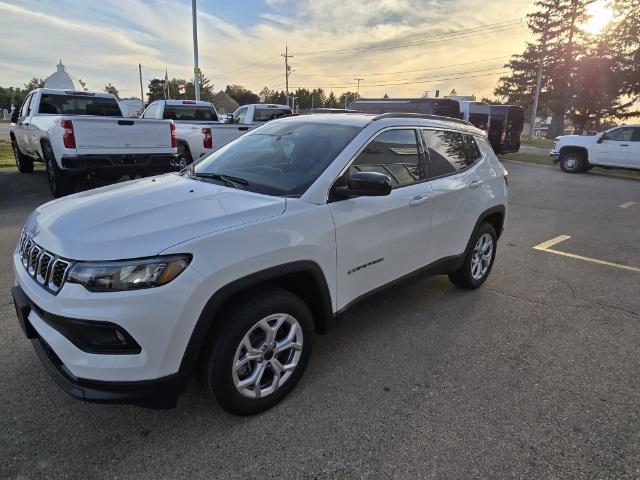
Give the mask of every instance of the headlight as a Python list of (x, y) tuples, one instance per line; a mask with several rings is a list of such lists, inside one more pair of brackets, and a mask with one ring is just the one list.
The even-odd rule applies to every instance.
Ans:
[(72, 267), (67, 278), (67, 282), (81, 284), (90, 291), (95, 292), (120, 291), (157, 287), (168, 283), (178, 276), (188, 265), (191, 260), (191, 255), (170, 255), (151, 258), (109, 262), (79, 262)]

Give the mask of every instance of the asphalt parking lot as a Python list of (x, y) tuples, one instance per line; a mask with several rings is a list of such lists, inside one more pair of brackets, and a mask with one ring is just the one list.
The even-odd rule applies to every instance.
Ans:
[[(510, 173), (510, 209), (506, 230), (500, 242), (495, 267), (487, 283), (478, 291), (466, 292), (453, 287), (445, 277), (434, 277), (389, 291), (352, 310), (344, 325), (318, 338), (308, 371), (295, 391), (275, 409), (254, 417), (240, 419), (226, 414), (194, 384), (175, 410), (161, 411), (80, 403), (64, 394), (46, 374), (17, 324), (8, 290), (13, 282), (9, 258), (24, 219), (33, 208), (49, 199), (44, 170), (29, 176), (0, 169), (0, 478), (243, 478), (338, 478), (428, 478), (439, 479), (486, 478), (615, 478), (640, 478), (640, 272), (619, 266), (640, 267), (640, 181), (588, 174), (567, 175), (554, 168), (505, 161)], [(562, 235), (571, 236), (549, 248), (572, 256), (532, 248)]]

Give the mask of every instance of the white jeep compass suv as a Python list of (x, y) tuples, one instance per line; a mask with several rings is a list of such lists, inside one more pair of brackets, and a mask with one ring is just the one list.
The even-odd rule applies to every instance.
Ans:
[(160, 408), (173, 407), (195, 371), (222, 407), (233, 414), (252, 414), (273, 406), (292, 390), (308, 365), (315, 334), (327, 331), (353, 303), (413, 274), (448, 274), (453, 284), (470, 289), (479, 287), (490, 273), (506, 215), (507, 177), (482, 131), (461, 120), (406, 114), (344, 114), (303, 115), (275, 120), (226, 145), (184, 171), (101, 188), (55, 200), (36, 209), (28, 219), (13, 256), (16, 284), (12, 291), (20, 323), (47, 370), (65, 391), (77, 398), (95, 402), (120, 402)]

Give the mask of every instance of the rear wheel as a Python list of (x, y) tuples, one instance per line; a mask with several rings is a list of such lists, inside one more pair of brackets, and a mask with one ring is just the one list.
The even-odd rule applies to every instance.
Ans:
[(64, 196), (73, 193), (74, 188), (73, 179), (58, 167), (55, 157), (50, 145), (45, 142), (42, 145), (42, 149), (46, 167), (49, 186), (52, 193), (56, 198)]
[(184, 169), (193, 162), (192, 156), (188, 146), (184, 143), (180, 142), (177, 149), (176, 163), (180, 170)]
[(494, 227), (488, 223), (482, 223), (475, 233), (470, 245), (471, 245), (460, 268), (448, 275), (451, 282), (462, 288), (469, 289), (475, 289), (481, 286), (488, 276), (492, 268), (496, 254), (497, 236)]
[(582, 171), (585, 169), (586, 163), (582, 154), (578, 152), (568, 152), (561, 155), (559, 163), (561, 168), (564, 172), (571, 173), (577, 173)]
[(210, 392), (225, 410), (235, 415), (249, 415), (259, 413), (272, 407), (280, 401), (295, 387), (305, 370), (311, 354), (314, 332), (312, 316), (306, 304), (297, 296), (289, 291), (277, 288), (264, 288), (241, 297), (221, 313), (225, 323), (203, 357), (203, 379)]
[(20, 173), (32, 173), (34, 169), (34, 164), (32, 159), (21, 153), (18, 146), (16, 141), (12, 139), (12, 148), (17, 168)]

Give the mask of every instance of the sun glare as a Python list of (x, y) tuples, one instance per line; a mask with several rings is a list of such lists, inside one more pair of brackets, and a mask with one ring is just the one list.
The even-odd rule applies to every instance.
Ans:
[(589, 33), (596, 35), (600, 34), (610, 22), (612, 20), (614, 13), (610, 1), (606, 0), (597, 0), (587, 6), (587, 13), (589, 17), (587, 21), (583, 24), (582, 29)]

